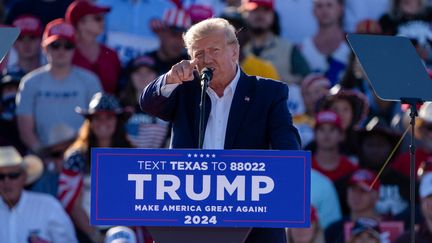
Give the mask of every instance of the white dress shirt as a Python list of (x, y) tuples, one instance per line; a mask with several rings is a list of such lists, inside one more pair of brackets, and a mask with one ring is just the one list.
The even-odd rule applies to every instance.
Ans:
[[(203, 149), (224, 149), (226, 129), (231, 105), (239, 78), (240, 78), (240, 69), (237, 65), (237, 71), (235, 77), (225, 89), (222, 97), (219, 97), (214, 90), (210, 87), (206, 90), (211, 100), (211, 110), (206, 127), (204, 139), (203, 144)], [(166, 84), (164, 79), (161, 89), (161, 94), (166, 97), (169, 97), (173, 91), (179, 84)]]
[(224, 149), (226, 131), (228, 119), (229, 114), (231, 105), (236, 88), (240, 75), (240, 70), (237, 66), (237, 72), (234, 78), (227, 87), (225, 87), (222, 97), (219, 97), (213, 89), (209, 87), (207, 90), (207, 94), (208, 94), (211, 100), (211, 109), (210, 113), (206, 127), (204, 139), (203, 144), (203, 149)]
[(47, 194), (23, 191), (19, 201), (11, 210), (1, 197), (0, 200), (0, 242), (19, 243), (28, 242), (28, 238), (32, 236), (50, 242), (69, 242), (73, 243), (77, 242), (74, 229), (70, 219), (59, 202), (52, 196)]

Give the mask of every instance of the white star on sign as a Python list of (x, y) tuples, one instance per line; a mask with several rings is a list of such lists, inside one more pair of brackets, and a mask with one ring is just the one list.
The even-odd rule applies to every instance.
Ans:
[(192, 157), (191, 156), (190, 152), (188, 155), (188, 158)]
[(198, 155), (196, 154), (194, 154), (195, 159)]

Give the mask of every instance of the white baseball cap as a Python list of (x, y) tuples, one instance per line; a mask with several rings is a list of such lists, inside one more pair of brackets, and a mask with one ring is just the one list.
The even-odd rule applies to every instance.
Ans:
[(105, 243), (137, 243), (135, 234), (133, 230), (127, 227), (123, 226), (117, 226), (112, 228), (111, 228), (107, 231), (105, 239)]

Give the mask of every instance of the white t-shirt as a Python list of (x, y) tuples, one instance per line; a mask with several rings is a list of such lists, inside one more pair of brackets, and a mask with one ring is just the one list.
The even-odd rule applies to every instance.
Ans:
[(29, 242), (29, 237), (38, 237), (39, 239), (51, 242), (68, 242), (73, 243), (78, 242), (76, 238), (74, 229), (70, 219), (59, 202), (53, 196), (46, 194), (33, 192), (23, 191), (20, 199), (16, 206), (11, 210), (0, 197), (0, 242), (19, 243)]
[(318, 28), (316, 20), (313, 14), (313, 0), (275, 0), (275, 7), (280, 19), (281, 32), (281, 36), (288, 39), (292, 42), (296, 44), (300, 43), (304, 39), (315, 34)]
[[(312, 72), (324, 73), (329, 69), (329, 65), (327, 60), (327, 56), (322, 53), (318, 50), (313, 42), (312, 36), (309, 38), (305, 39), (302, 43), (300, 48), (301, 52), (309, 65)], [(342, 42), (339, 46), (331, 55), (334, 59), (346, 65), (348, 63), (349, 57), (351, 50), (346, 42)]]

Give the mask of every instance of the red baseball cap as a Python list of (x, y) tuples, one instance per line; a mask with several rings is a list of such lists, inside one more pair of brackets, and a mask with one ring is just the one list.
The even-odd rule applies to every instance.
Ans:
[(43, 35), (42, 46), (46, 47), (56, 40), (62, 39), (75, 43), (75, 31), (73, 26), (65, 22), (64, 19), (55, 19), (47, 24)]
[(66, 11), (65, 18), (67, 22), (75, 26), (76, 26), (79, 20), (86, 15), (106, 13), (111, 11), (111, 7), (105, 6), (99, 6), (87, 0), (75, 0), (75, 1), (71, 3), (68, 7)]
[(153, 32), (157, 33), (162, 31), (169, 30), (169, 29), (174, 31), (183, 32), (187, 31), (191, 26), (192, 24), (192, 20), (190, 15), (188, 11), (182, 9), (176, 8), (170, 8), (172, 9), (167, 9), (164, 13), (162, 19), (154, 19), (150, 21), (150, 26)]
[(214, 14), (212, 8), (208, 6), (199, 4), (192, 4), (188, 9), (187, 11), (190, 16), (192, 23), (197, 23), (203, 20), (207, 19), (212, 18)]
[(325, 124), (331, 124), (342, 130), (342, 125), (341, 118), (334, 112), (329, 110), (325, 110), (320, 112), (316, 115), (316, 119), (315, 128), (318, 128), (320, 125)]
[[(360, 169), (355, 172), (352, 175), (349, 181), (349, 185), (356, 185), (366, 191), (369, 191), (369, 189), (376, 177), (375, 173), (369, 170), (365, 169)], [(379, 191), (380, 184), (378, 180), (373, 186), (371, 189), (377, 191)]]
[(379, 22), (376, 21), (371, 19), (367, 19), (360, 21), (356, 26), (356, 28), (355, 33), (362, 34), (382, 34), (382, 29), (379, 23)]
[(20, 15), (13, 21), (12, 25), (15, 27), (19, 28), (21, 32), (19, 36), (32, 36), (41, 37), (43, 32), (43, 27), (40, 19), (35, 16), (31, 15)]
[(254, 10), (259, 7), (263, 7), (268, 8), (272, 10), (274, 9), (274, 0), (243, 0), (242, 3), (242, 8), (248, 11), (250, 11)]
[(187, 30), (191, 25), (192, 20), (188, 12), (182, 9), (174, 8), (165, 11), (164, 15), (162, 20), (165, 25), (172, 28), (175, 28), (183, 30)]

